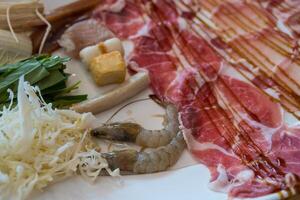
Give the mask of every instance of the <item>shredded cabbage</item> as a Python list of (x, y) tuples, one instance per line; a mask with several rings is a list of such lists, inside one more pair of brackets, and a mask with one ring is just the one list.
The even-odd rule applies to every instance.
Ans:
[[(80, 114), (71, 110), (64, 110), (52, 109), (51, 104), (46, 104), (42, 98), (39, 89), (31, 86), (22, 77), (19, 82), (18, 89), (18, 103), (16, 107), (12, 108), (12, 104), (1, 112), (0, 125), (0, 200), (21, 200), (26, 198), (33, 189), (41, 189), (47, 186), (50, 182), (74, 175), (77, 170), (86, 179), (93, 181), (98, 176), (102, 169), (106, 169), (109, 174), (113, 176), (119, 176), (118, 170), (111, 172), (106, 161), (99, 152), (99, 147), (93, 143), (88, 133), (88, 129), (92, 124), (94, 120), (94, 116), (90, 113)], [(14, 98), (10, 91), (10, 99)]]

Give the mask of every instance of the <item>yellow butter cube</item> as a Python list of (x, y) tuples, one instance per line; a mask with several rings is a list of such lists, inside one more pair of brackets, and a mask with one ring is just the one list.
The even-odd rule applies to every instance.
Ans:
[(92, 74), (93, 78), (98, 85), (101, 86), (113, 83), (121, 83), (125, 80), (126, 72), (126, 67), (124, 59), (119, 51), (112, 51), (112, 52), (100, 55), (92, 59), (90, 66), (90, 70)]

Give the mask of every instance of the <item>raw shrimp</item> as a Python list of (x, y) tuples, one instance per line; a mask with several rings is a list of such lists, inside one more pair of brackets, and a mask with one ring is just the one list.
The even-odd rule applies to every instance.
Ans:
[(158, 172), (165, 170), (176, 163), (180, 156), (186, 145), (182, 133), (179, 128), (178, 113), (176, 107), (170, 104), (164, 104), (161, 102), (158, 103), (166, 108), (166, 122), (162, 130), (147, 130), (135, 123), (118, 123), (106, 124), (93, 130), (92, 129), (92, 134), (97, 137), (112, 140), (131, 142), (133, 142), (143, 147), (150, 148), (143, 151), (137, 151), (133, 149), (128, 149), (104, 153), (102, 155), (107, 161), (111, 169), (119, 168), (123, 172), (132, 172), (137, 174)]
[(140, 146), (145, 147), (155, 148), (160, 146), (164, 146), (170, 143), (173, 138), (175, 137), (179, 130), (178, 114), (175, 106), (170, 104), (166, 106), (166, 122), (164, 128), (161, 130), (149, 130), (145, 129), (138, 124), (134, 123), (117, 123), (105, 124), (91, 131), (93, 135), (99, 138), (120, 141), (129, 142), (133, 142)]
[(165, 170), (176, 163), (185, 147), (185, 142), (182, 133), (178, 132), (168, 145), (152, 149), (148, 149), (145, 151), (139, 152), (135, 150), (130, 149), (115, 151), (107, 153), (103, 153), (102, 156), (106, 159), (108, 163), (110, 168), (113, 169), (119, 168), (121, 171), (132, 172), (136, 174), (151, 173), (157, 172)]

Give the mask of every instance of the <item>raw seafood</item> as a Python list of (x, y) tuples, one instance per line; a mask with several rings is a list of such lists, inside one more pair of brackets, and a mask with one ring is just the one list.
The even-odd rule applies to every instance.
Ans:
[(78, 56), (80, 50), (88, 46), (101, 42), (114, 36), (113, 33), (100, 23), (97, 21), (92, 19), (88, 19), (76, 23), (67, 29), (61, 37), (61, 39), (57, 42), (61, 45), (60, 46), (65, 48), (67, 52), (68, 52), (75, 56)]
[(176, 163), (185, 147), (185, 142), (182, 134), (179, 129), (178, 114), (176, 107), (172, 105), (166, 105), (167, 112), (166, 117), (168, 121), (163, 130), (154, 130), (154, 131), (143, 129), (140, 125), (132, 123), (121, 123), (105, 124), (91, 131), (93, 135), (100, 138), (122, 141), (134, 142), (143, 147), (151, 147), (151, 149), (147, 149), (139, 152), (135, 150), (131, 149), (120, 150), (102, 154), (103, 157), (106, 158), (109, 165), (112, 169), (118, 168), (122, 171), (127, 171), (135, 173), (151, 173), (165, 170)]
[[(87, 1), (83, 0), (78, 0), (74, 2), (58, 8), (45, 15), (46, 20), (52, 25), (51, 30), (45, 42), (43, 50), (44, 53), (51, 53), (59, 48), (57, 41), (65, 30), (70, 26), (79, 21), (86, 19), (89, 15), (90, 11), (97, 5), (102, 1), (100, 0), (91, 0)], [(37, 53), (41, 44), (45, 30), (45, 22), (39, 19), (40, 20), (31, 20), (28, 24), (28, 26), (37, 26), (36, 30), (31, 34), (31, 36), (33, 43), (33, 53)]]
[(111, 169), (115, 169), (119, 168), (121, 171), (132, 172), (138, 174), (159, 172), (160, 171), (164, 171), (176, 163), (185, 147), (185, 142), (182, 133), (178, 132), (177, 134), (171, 141), (168, 145), (144, 151), (139, 152), (135, 150), (130, 149), (115, 151), (108, 153), (102, 153), (102, 157), (103, 157), (107, 160), (108, 164)]
[(93, 18), (102, 22), (115, 34), (132, 46), (128, 61), (133, 70), (141, 68), (148, 70), (153, 91), (161, 100), (174, 103), (178, 107), (183, 131), (190, 149), (201, 163), (206, 165), (211, 172), (211, 180), (210, 187), (216, 191), (228, 193), (230, 197), (256, 197), (279, 191), (283, 189), (289, 190), (293, 193), (299, 175), (297, 159), (292, 159), (299, 153), (296, 135), (299, 131), (299, 126), (287, 124), (283, 116), (288, 116), (296, 122), (299, 115), (299, 59), (294, 39), (282, 32), (277, 30), (274, 18), (270, 18), (269, 14), (259, 6), (245, 1), (222, 1), (218, 0), (200, 1), (167, 1), (159, 0), (153, 1), (138, 0), (126, 1), (125, 7), (119, 12), (112, 12), (101, 9), (107, 0), (94, 11)]
[(175, 136), (179, 130), (178, 114), (176, 108), (172, 105), (168, 105), (166, 108), (166, 123), (163, 130), (149, 130), (145, 129), (138, 124), (127, 122), (119, 123), (105, 124), (97, 128), (92, 130), (93, 135), (99, 138), (112, 140), (129, 142), (133, 142), (140, 146), (145, 147), (155, 148), (161, 146), (168, 145)]

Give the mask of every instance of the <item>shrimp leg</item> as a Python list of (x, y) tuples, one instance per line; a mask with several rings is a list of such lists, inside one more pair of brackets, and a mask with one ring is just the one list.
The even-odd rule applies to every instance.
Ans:
[(176, 163), (180, 156), (186, 145), (183, 136), (181, 132), (178, 132), (174, 138), (173, 138), (169, 144), (153, 149), (148, 149), (147, 151), (139, 152), (135, 150), (130, 149), (115, 151), (107, 153), (103, 153), (102, 155), (107, 161), (110, 167), (110, 168), (114, 169), (118, 168), (122, 171), (132, 172), (136, 174), (152, 173), (166, 170), (168, 168)]
[(131, 142), (135, 143), (143, 147), (155, 148), (160, 146), (164, 146), (170, 143), (173, 138), (175, 137), (179, 130), (178, 114), (175, 106), (170, 104), (166, 106), (166, 124), (162, 130), (149, 130), (145, 129), (138, 124), (134, 123), (117, 123), (105, 124), (97, 128), (92, 130), (91, 134), (98, 138), (118, 141)]

